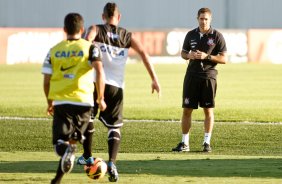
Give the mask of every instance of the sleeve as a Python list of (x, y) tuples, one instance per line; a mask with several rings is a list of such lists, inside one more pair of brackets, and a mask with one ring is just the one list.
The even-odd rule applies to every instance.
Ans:
[(117, 32), (119, 33), (120, 41), (120, 46), (124, 47), (125, 48), (130, 48), (131, 46), (132, 32), (129, 31), (124, 28), (119, 27)]
[(226, 43), (224, 38), (222, 34), (219, 34), (218, 38), (218, 42), (217, 43), (216, 48), (218, 52), (219, 53), (223, 53), (227, 51)]
[(53, 73), (51, 59), (51, 49), (50, 49), (46, 57), (45, 58), (44, 63), (43, 61), (42, 72), (40, 73), (45, 74), (51, 74)]
[(191, 32), (188, 32), (185, 37), (183, 44), (182, 51), (187, 52), (187, 53), (191, 50), (190, 43), (190, 34), (189, 33)]
[(90, 63), (97, 61), (101, 61), (101, 52), (99, 48), (92, 44), (90, 47), (89, 52), (89, 59), (88, 59)]
[(126, 43), (126, 48), (130, 48), (131, 46), (132, 33), (131, 32), (127, 32), (125, 37)]

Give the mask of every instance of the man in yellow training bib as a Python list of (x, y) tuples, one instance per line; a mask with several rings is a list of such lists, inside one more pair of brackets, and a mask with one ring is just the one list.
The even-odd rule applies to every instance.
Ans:
[(84, 139), (83, 135), (89, 123), (91, 112), (91, 106), (93, 106), (93, 93), (94, 89), (93, 84), (93, 68), (95, 68), (96, 74), (96, 82), (98, 97), (97, 102), (100, 110), (103, 111), (107, 108), (104, 99), (104, 90), (105, 86), (104, 77), (104, 72), (100, 56), (100, 52), (98, 48), (93, 45), (89, 42), (81, 38), (81, 36), (84, 31), (84, 21), (82, 16), (77, 13), (69, 13), (64, 20), (64, 30), (67, 35), (67, 39), (62, 41), (50, 49), (43, 64), (42, 71), (44, 75), (44, 90), (48, 105), (47, 112), (49, 115), (53, 115), (52, 138), (53, 143), (56, 153), (61, 157), (55, 178), (51, 182), (52, 184), (56, 184), (60, 183), (64, 173), (70, 173), (74, 164), (76, 145), (77, 140), (82, 143)]

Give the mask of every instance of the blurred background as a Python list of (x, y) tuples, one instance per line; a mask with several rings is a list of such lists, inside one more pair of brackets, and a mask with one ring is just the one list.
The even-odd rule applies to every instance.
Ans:
[[(154, 63), (179, 63), (179, 56), (186, 33), (197, 26), (197, 11), (202, 7), (209, 7), (213, 13), (212, 27), (216, 28), (222, 32), (227, 42), (229, 61), (231, 63), (246, 63), (246, 62), (282, 64), (282, 56), (280, 53), (282, 50), (282, 24), (280, 12), (282, 5), (282, 1), (278, 0), (218, 0), (214, 1), (208, 0), (177, 0), (173, 1), (169, 0), (115, 0), (119, 7), (122, 16), (120, 26), (126, 28), (135, 33), (151, 56)], [(92, 24), (98, 24), (103, 23), (101, 17), (104, 5), (109, 1), (101, 0), (4, 0), (0, 0), (0, 63), (12, 64), (21, 63), (41, 63), (47, 53), (49, 48), (65, 37), (62, 30), (63, 20), (66, 14), (70, 12), (78, 12), (84, 17), (86, 28)], [(135, 60), (135, 53), (131, 52), (130, 57)]]

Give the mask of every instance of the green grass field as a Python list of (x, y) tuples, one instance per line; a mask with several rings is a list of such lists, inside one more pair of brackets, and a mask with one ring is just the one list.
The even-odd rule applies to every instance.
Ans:
[[(281, 183), (282, 177), (282, 159), (281, 140), (282, 125), (275, 124), (216, 123), (215, 130), (213, 136), (213, 152), (208, 154), (201, 152), (202, 134), (202, 123), (195, 123), (191, 135), (190, 142), (191, 152), (187, 153), (173, 153), (169, 151), (179, 140), (180, 136), (179, 123), (163, 122), (157, 122), (143, 123), (130, 121), (126, 122), (122, 130), (122, 143), (118, 160), (118, 164), (120, 176), (120, 183), (184, 183), (188, 182), (195, 183)], [(51, 140), (51, 124), (49, 120), (0, 120), (1, 143), (0, 152), (0, 183), (7, 183), (11, 184), (22, 183), (48, 183), (56, 171), (58, 158), (52, 151)], [(94, 155), (107, 159), (106, 130), (101, 123), (96, 122), (96, 128), (94, 146)], [(81, 166), (75, 166), (74, 171), (70, 174), (64, 177), (63, 183), (90, 183), (94, 182), (87, 178)], [(79, 151), (76, 156), (81, 155), (82, 148), (79, 144)], [(106, 177), (98, 183), (108, 183)]]
[[(215, 184), (222, 183), (231, 183), (235, 184), (240, 183), (281, 183), (281, 157), (257, 156), (236, 156), (193, 154), (150, 153), (145, 154), (135, 153), (119, 153), (119, 165), (120, 179), (118, 183), (132, 184), (133, 183), (142, 184), (147, 183), (154, 184), (163, 183), (167, 184), (192, 183), (211, 183)], [(15, 152), (11, 153), (1, 152), (0, 155), (1, 160), (0, 171), (0, 183), (19, 184), (17, 183), (25, 184), (30, 183), (35, 184), (42, 183), (46, 184), (50, 182), (50, 179), (54, 174), (58, 159), (53, 153), (47, 152), (34, 152), (30, 153), (26, 152)], [(66, 175), (63, 179), (62, 184), (106, 183), (109, 183), (105, 177), (99, 181), (92, 181), (83, 173), (83, 169), (79, 166), (75, 166), (71, 174)], [(101, 157), (106, 157), (106, 154), (97, 154)]]
[[(250, 64), (228, 64), (218, 66), (219, 73), (218, 78), (218, 90), (216, 100), (216, 104), (215, 115), (216, 121), (225, 121), (274, 122), (282, 122), (282, 84), (282, 65), (268, 65), (264, 64), (260, 65)], [(128, 119), (153, 119), (166, 120), (168, 119), (179, 120), (182, 112), (181, 106), (182, 86), (184, 75), (186, 68), (186, 64), (172, 65), (155, 65), (162, 88), (162, 96), (159, 100), (156, 95), (151, 95), (150, 79), (143, 65), (139, 64), (128, 64), (126, 72), (126, 82), (124, 108), (124, 116)], [(41, 65), (26, 65), (11, 65), (13, 66), (0, 65), (0, 102), (1, 100), (0, 112), (1, 116), (45, 117), (44, 111), (46, 107), (42, 84)], [(194, 120), (203, 120), (202, 110), (198, 110), (194, 112)]]
[[(216, 120), (212, 141), (213, 152), (209, 154), (202, 154), (201, 149), (203, 130), (203, 113), (200, 109), (194, 112), (193, 116), (194, 120), (190, 141), (191, 153), (171, 153), (170, 151), (181, 139), (180, 125), (182, 84), (186, 65), (155, 65), (162, 87), (162, 96), (159, 100), (156, 95), (150, 95), (150, 81), (143, 66), (139, 64), (127, 65), (124, 111), (124, 115), (127, 120), (122, 130), (122, 142), (118, 159), (118, 165), (120, 176), (120, 183), (282, 183), (282, 105), (282, 80), (281, 65), (228, 64), (219, 66), (218, 87), (215, 112)], [(40, 72), (41, 65), (0, 65), (0, 123), (0, 184), (26, 184), (49, 183), (54, 174), (57, 167), (58, 156), (56, 157), (51, 144), (51, 119), (46, 117), (45, 112), (46, 104), (42, 88), (42, 76)], [(106, 130), (100, 122), (96, 122), (96, 128), (93, 155), (107, 159)], [(108, 183), (106, 178), (100, 181), (92, 181), (86, 177), (81, 167), (75, 166), (73, 172), (64, 177), (63, 183)], [(141, 119), (153, 119), (158, 121), (147, 122), (137, 121)], [(15, 119), (11, 117), (36, 118), (42, 119)], [(79, 145), (78, 157), (81, 153), (82, 149)], [(3, 118), (8, 116), (12, 119)]]

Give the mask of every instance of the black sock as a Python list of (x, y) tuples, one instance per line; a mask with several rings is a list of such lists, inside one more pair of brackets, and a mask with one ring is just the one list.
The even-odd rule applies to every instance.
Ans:
[(85, 133), (84, 134), (85, 138), (86, 138), (83, 143), (83, 147), (84, 151), (83, 156), (86, 160), (87, 159), (92, 156), (92, 139), (94, 132), (95, 131), (93, 122), (90, 122)]
[(55, 178), (51, 181), (51, 184), (60, 184), (60, 183), (62, 179), (64, 174), (61, 169), (61, 161), (63, 160), (60, 159), (58, 168), (56, 174)]
[(120, 133), (119, 133), (115, 131), (111, 131), (108, 137), (108, 149), (109, 157), (109, 161), (111, 161), (115, 163), (117, 155), (119, 149), (120, 141), (121, 141), (120, 138), (121, 138)]

